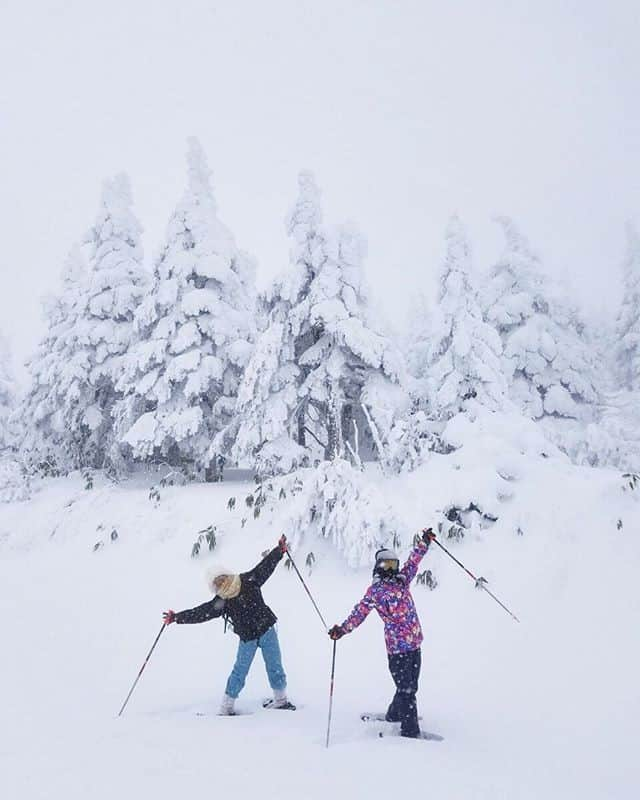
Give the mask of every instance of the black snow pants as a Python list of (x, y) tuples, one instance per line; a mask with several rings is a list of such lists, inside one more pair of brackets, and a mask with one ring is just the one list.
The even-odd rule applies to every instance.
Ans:
[(386, 714), (387, 720), (401, 723), (401, 735), (408, 737), (417, 737), (420, 731), (418, 720), (416, 695), (418, 688), (418, 682), (421, 666), (421, 649), (405, 653), (393, 654), (388, 656), (389, 668), (396, 686), (396, 692)]

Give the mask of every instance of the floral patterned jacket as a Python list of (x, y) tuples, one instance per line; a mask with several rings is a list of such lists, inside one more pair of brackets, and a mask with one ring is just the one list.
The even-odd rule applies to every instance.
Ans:
[(416, 574), (418, 567), (429, 547), (421, 540), (414, 548), (406, 562), (395, 578), (374, 581), (365, 594), (341, 626), (345, 632), (350, 632), (361, 624), (374, 608), (383, 620), (386, 646), (389, 655), (409, 652), (419, 648), (423, 640), (422, 631), (413, 599), (409, 587)]

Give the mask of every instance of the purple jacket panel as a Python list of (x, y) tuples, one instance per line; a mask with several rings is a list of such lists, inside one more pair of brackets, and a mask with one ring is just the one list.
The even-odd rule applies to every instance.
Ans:
[(341, 626), (346, 632), (350, 632), (361, 624), (374, 607), (384, 623), (385, 641), (388, 654), (394, 654), (408, 652), (418, 649), (423, 641), (422, 631), (413, 599), (409, 587), (427, 550), (427, 545), (421, 540), (414, 548), (398, 575), (399, 580), (380, 580), (370, 586), (364, 596)]

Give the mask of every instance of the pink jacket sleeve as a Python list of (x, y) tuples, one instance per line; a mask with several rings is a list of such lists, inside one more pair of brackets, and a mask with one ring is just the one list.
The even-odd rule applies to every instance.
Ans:
[(345, 632), (350, 632), (361, 624), (375, 606), (375, 601), (373, 595), (373, 588), (371, 585), (362, 599), (354, 608), (350, 614), (341, 626)]
[(406, 562), (403, 566), (400, 572), (405, 577), (407, 585), (414, 579), (421, 561), (427, 551), (428, 547), (426, 543), (421, 539), (414, 547)]

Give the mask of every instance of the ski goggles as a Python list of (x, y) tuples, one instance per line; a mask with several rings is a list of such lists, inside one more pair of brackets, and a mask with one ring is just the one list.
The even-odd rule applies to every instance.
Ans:
[(399, 567), (399, 559), (383, 559), (378, 561), (377, 565), (379, 569), (387, 570), (394, 572), (398, 571)]

